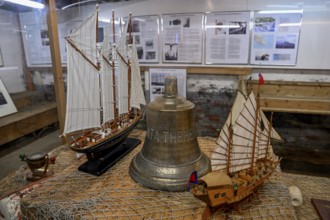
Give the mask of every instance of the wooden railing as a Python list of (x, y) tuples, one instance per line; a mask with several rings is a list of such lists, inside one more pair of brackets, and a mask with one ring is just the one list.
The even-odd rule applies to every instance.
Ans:
[[(310, 82), (279, 81), (265, 81), (264, 85), (261, 87), (260, 98), (260, 103), (261, 107), (264, 111), (285, 112), (298, 113), (321, 114), (330, 114), (330, 83)], [(258, 86), (258, 80), (247, 80), (247, 89), (249, 93), (252, 89), (257, 94)]]

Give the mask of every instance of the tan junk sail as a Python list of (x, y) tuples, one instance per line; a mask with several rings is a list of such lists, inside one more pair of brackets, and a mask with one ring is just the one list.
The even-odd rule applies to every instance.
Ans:
[(228, 149), (230, 142), (229, 138), (230, 134), (229, 129), (230, 125), (232, 122), (230, 121), (236, 121), (237, 118), (240, 113), (244, 107), (244, 102), (246, 101), (244, 95), (239, 92), (238, 92), (232, 108), (232, 112), (231, 113), (227, 119), (224, 126), (223, 127), (217, 140), (217, 145), (214, 150), (214, 151), (211, 156), (211, 162), (212, 170), (225, 170), (227, 166)]
[[(231, 173), (246, 169), (251, 167), (252, 161), (254, 164), (253, 158), (258, 159), (258, 145), (255, 146), (255, 153), (254, 157), (252, 156), (253, 152), (253, 143), (256, 112), (257, 107), (255, 98), (253, 93), (251, 93), (246, 101), (244, 96), (239, 92), (233, 105), (232, 112), (229, 116), (221, 132), (217, 141), (217, 145), (211, 156), (211, 160), (212, 170), (225, 170), (229, 165), (229, 172)], [(230, 140), (230, 127), (232, 127), (232, 137)], [(260, 116), (258, 116), (258, 124), (260, 124)], [(256, 143), (258, 143), (258, 136), (256, 136)], [(258, 125), (256, 129), (260, 129)]]
[[(271, 130), (270, 138), (275, 139), (273, 140), (283, 141), (282, 139), (276, 130), (272, 127)], [(265, 124), (269, 124), (269, 122), (267, 118), (263, 112), (264, 111), (260, 111), (261, 118), (264, 123)]]

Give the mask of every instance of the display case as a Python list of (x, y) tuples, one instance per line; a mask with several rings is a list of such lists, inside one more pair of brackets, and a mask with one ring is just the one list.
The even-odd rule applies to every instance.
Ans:
[[(0, 154), (0, 165), (7, 152), (24, 146), (52, 132), (56, 132), (57, 147), (48, 153), (57, 157), (58, 164), (48, 166), (55, 175), (34, 184), (18, 177), (27, 170), (18, 166), (15, 174), (8, 172), (0, 182), (0, 199), (10, 196), (24, 195), (20, 201), (23, 217), (32, 219), (67, 218), (107, 218), (140, 219), (144, 218), (197, 219), (213, 217), (238, 219), (242, 218), (315, 219), (322, 215), (319, 207), (330, 200), (328, 191), (330, 172), (329, 156), (330, 86), (329, 1), (323, 0), (316, 2), (307, 0), (287, 2), (269, 1), (223, 1), (173, 0), (165, 1), (59, 1), (51, 0), (39, 1), (43, 7), (38, 9), (16, 5), (5, 0), (0, 5)], [(210, 158), (224, 137), (221, 133), (222, 129), (230, 130), (229, 122), (242, 115), (254, 113), (253, 120), (258, 121), (263, 113), (269, 121), (272, 115), (272, 124), (263, 123), (259, 126), (254, 126), (256, 132), (272, 126), (282, 138), (283, 142), (276, 142), (269, 138), (273, 151), (279, 158), (279, 165), (269, 179), (241, 203), (211, 208), (188, 192), (171, 192), (155, 191), (142, 186), (129, 176), (129, 167), (132, 159), (142, 148), (146, 135), (151, 134), (143, 111), (135, 111), (140, 117), (122, 117), (129, 125), (133, 120), (137, 127), (126, 134), (143, 142), (115, 163), (98, 178), (77, 170), (83, 162), (101, 158), (100, 153), (90, 151), (84, 156), (87, 140), (70, 134), (77, 131), (71, 128), (79, 124), (79, 131), (85, 131), (85, 126), (99, 127), (110, 114), (104, 114), (109, 108), (115, 115), (122, 107), (115, 101), (120, 99), (137, 100), (133, 105), (144, 104), (141, 97), (145, 96), (146, 104), (163, 95), (165, 76), (180, 76), (179, 93), (195, 105), (196, 134), (201, 150)], [(126, 45), (134, 42), (137, 60), (128, 62), (137, 66), (137, 83), (127, 84), (131, 90), (117, 90), (123, 86), (103, 85), (103, 80), (135, 79), (115, 73), (119, 67), (109, 61), (113, 59), (124, 60), (134, 53), (118, 54), (119, 45)], [(237, 114), (233, 108), (238, 93), (247, 99), (252, 91), (255, 95), (256, 103), (243, 114)], [(303, 203), (294, 204), (290, 186), (298, 187), (302, 195)], [(98, 142), (106, 136), (107, 132), (83, 134), (93, 142)], [(101, 94), (116, 97), (108, 102), (110, 107), (103, 106), (104, 98)], [(114, 74), (107, 79), (103, 68), (107, 65)], [(254, 138), (245, 138), (247, 145), (257, 141), (258, 135)], [(87, 100), (89, 106), (78, 106), (80, 100)], [(97, 23), (97, 28), (91, 28), (91, 16)], [(93, 48), (86, 46), (91, 38), (95, 44)], [(77, 117), (79, 122), (70, 124), (69, 119)], [(226, 197), (223, 193), (212, 196), (216, 199)], [(244, 136), (252, 133), (252, 129), (244, 129)], [(79, 60), (78, 64), (70, 65), (70, 59)], [(77, 79), (73, 74), (85, 74), (83, 78)], [(71, 47), (74, 40), (81, 48)], [(126, 127), (126, 123), (118, 123), (114, 126)], [(165, 126), (165, 122), (160, 117), (158, 122)], [(230, 153), (223, 153), (230, 162)], [(263, 77), (262, 86), (259, 76), (260, 72)], [(253, 112), (259, 107), (261, 114)], [(45, 140), (40, 145), (50, 145)], [(131, 14), (131, 26), (127, 26)], [(239, 122), (232, 129), (240, 127)], [(135, 90), (131, 84), (140, 88)], [(244, 151), (236, 154), (248, 154)], [(8, 159), (5, 165), (12, 161)]]

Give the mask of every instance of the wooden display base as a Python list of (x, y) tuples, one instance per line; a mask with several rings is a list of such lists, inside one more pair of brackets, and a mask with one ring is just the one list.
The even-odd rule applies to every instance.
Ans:
[(111, 151), (107, 153), (102, 157), (96, 160), (89, 160), (80, 166), (78, 169), (80, 171), (92, 174), (97, 176), (101, 175), (111, 167), (118, 161), (132, 150), (138, 145), (142, 142), (138, 139), (132, 138), (127, 138), (126, 140)]
[(326, 200), (324, 200), (312, 198), (311, 200), (321, 220), (330, 220), (330, 201)]
[(40, 171), (35, 171), (34, 173), (32, 172), (27, 173), (26, 176), (27, 181), (37, 181), (50, 176), (54, 174), (55, 173), (51, 170), (48, 170), (45, 175), (42, 170), (42, 172)]

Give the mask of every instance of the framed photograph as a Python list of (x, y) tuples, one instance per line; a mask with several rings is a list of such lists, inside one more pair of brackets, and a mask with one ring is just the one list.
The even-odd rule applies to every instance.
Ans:
[(202, 53), (203, 49), (202, 47), (203, 31), (203, 27), (204, 13), (184, 13), (182, 14), (168, 14), (162, 15), (162, 28), (163, 32), (162, 37), (162, 61), (165, 63), (202, 63)]
[[(160, 29), (159, 22), (159, 15), (147, 15), (145, 16), (133, 16), (132, 19), (132, 33), (131, 33), (134, 38), (137, 50), (139, 63), (159, 63), (159, 53), (160, 37), (159, 32), (160, 34), (159, 27)], [(123, 22), (128, 22), (129, 18), (125, 17)]]
[(0, 80), (0, 117), (1, 117), (17, 112), (17, 110), (5, 87), (1, 79)]
[(3, 67), (4, 65), (3, 59), (2, 56), (1, 47), (0, 50), (0, 67)]
[(215, 12), (206, 14), (205, 27), (205, 49), (204, 58), (206, 64), (248, 64), (249, 54), (250, 30), (250, 22), (251, 12), (247, 11), (237, 12)]
[(158, 96), (162, 96), (164, 94), (165, 84), (165, 78), (168, 76), (177, 76), (178, 95), (185, 97), (186, 97), (186, 80), (187, 76), (186, 69), (166, 69), (150, 68), (149, 72), (150, 72), (149, 84), (150, 92), (150, 101), (154, 101)]
[(297, 12), (283, 11), (283, 13), (272, 13), (272, 11), (263, 11), (255, 12), (254, 17), (254, 23), (252, 29), (250, 60), (250, 64), (259, 65), (296, 65), (297, 59), (299, 38), (302, 19), (302, 11), (297, 10)]

